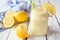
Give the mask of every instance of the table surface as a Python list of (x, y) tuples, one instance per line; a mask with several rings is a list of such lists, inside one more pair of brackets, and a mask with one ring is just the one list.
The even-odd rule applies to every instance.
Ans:
[[(48, 21), (49, 29), (47, 36), (43, 36), (37, 37), (36, 36), (32, 37), (28, 37), (27, 40), (60, 40), (60, 27), (56, 19), (57, 16), (57, 18), (60, 24), (60, 0), (49, 0), (54, 6), (55, 4), (56, 10), (56, 14), (55, 12), (56, 16), (56, 18), (55, 16), (51, 17), (50, 16)], [(0, 33), (0, 40), (24, 40), (22, 39), (17, 37), (15, 33), (15, 29), (13, 28), (11, 29), (9, 29), (5, 31)], [(40, 0), (42, 5), (43, 2), (45, 2), (48, 0)]]

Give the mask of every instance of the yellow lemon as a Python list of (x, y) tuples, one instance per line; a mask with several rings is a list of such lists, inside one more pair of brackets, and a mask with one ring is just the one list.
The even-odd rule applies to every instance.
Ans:
[(24, 11), (19, 11), (15, 13), (14, 17), (17, 22), (22, 22), (27, 20), (28, 14)]
[(25, 25), (21, 24), (20, 23), (16, 29), (16, 35), (20, 38), (24, 38), (28, 37), (27, 27), (26, 29)]
[(12, 27), (13, 26), (15, 22), (13, 17), (6, 17), (3, 19), (3, 23), (4, 27)]
[(55, 6), (50, 3), (44, 2), (46, 3), (43, 3), (42, 7), (46, 8), (50, 13), (50, 14), (54, 15), (55, 13)]
[(10, 10), (5, 13), (5, 18), (6, 16), (9, 17), (7, 16), (12, 16), (16, 13), (15, 12), (14, 10)]

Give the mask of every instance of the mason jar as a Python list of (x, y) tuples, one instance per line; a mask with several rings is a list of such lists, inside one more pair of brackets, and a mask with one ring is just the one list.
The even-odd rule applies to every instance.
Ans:
[(48, 24), (48, 17), (47, 10), (45, 8), (41, 7), (36, 7), (32, 9), (31, 8), (30, 19), (30, 25), (29, 25), (32, 35), (36, 35), (40, 36), (45, 35), (47, 34)]

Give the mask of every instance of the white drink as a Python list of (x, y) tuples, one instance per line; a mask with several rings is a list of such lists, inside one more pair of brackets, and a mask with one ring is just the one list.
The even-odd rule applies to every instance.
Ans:
[(48, 22), (48, 15), (46, 9), (42, 8), (35, 8), (31, 10), (30, 19), (30, 28), (33, 35), (46, 35), (47, 34)]

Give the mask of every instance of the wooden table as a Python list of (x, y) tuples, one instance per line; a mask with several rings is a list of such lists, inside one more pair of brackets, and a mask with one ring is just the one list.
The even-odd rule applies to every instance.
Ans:
[[(26, 40), (60, 40), (60, 27), (57, 21), (55, 16), (51, 17), (50, 16), (48, 22), (49, 30), (47, 36), (34, 37), (28, 37), (28, 39)], [(1, 33), (0, 34), (0, 40), (23, 40), (19, 38), (18, 38), (15, 33), (15, 29), (11, 28), (13, 29), (9, 29)], [(56, 9), (56, 15), (59, 22), (60, 24), (60, 0), (49, 0), (51, 3), (55, 5)], [(48, 0), (40, 0), (42, 5), (43, 2), (45, 2)]]

